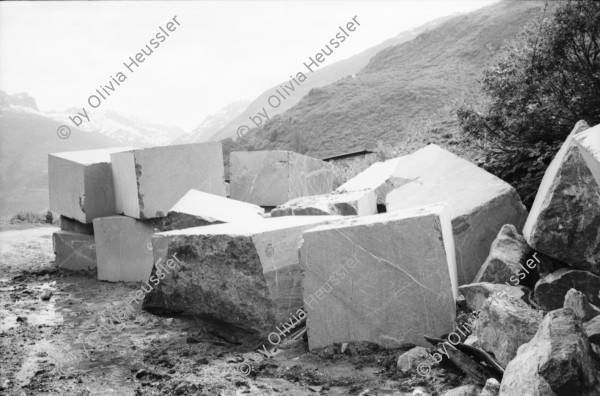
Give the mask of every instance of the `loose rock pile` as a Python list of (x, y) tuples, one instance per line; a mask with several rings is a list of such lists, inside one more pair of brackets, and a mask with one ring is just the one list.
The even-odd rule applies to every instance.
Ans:
[(432, 144), (410, 155), (375, 164), (334, 191), (331, 164), (287, 151), (240, 152), (231, 154), (231, 198), (226, 198), (222, 154), (220, 143), (195, 144), (144, 149), (125, 148), (49, 155), (51, 209), (61, 214), (61, 229), (53, 237), (58, 266), (73, 270), (97, 268), (98, 280), (147, 282), (156, 272), (155, 263), (177, 256), (179, 266), (153, 285), (143, 306), (209, 316), (267, 336), (300, 309), (305, 310), (309, 349), (354, 341), (371, 341), (390, 348), (413, 343), (421, 348), (398, 360), (405, 372), (427, 357), (425, 336), (434, 345), (455, 328), (457, 302), (477, 312), (471, 337), (450, 345), (449, 359), (477, 383), (451, 394), (498, 395), (600, 395), (600, 177), (600, 125), (590, 129), (580, 121), (548, 169), (529, 216), (513, 187), (474, 165)]

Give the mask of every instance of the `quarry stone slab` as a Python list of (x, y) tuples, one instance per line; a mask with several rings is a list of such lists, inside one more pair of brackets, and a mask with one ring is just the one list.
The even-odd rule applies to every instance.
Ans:
[(213, 224), (235, 222), (251, 222), (262, 221), (264, 217), (264, 209), (259, 206), (196, 190), (190, 190), (170, 209), (165, 218), (161, 219), (158, 228), (162, 231), (174, 230)]
[(397, 188), (410, 181), (405, 179), (394, 177), (400, 158), (396, 158), (381, 162), (377, 162), (373, 164), (365, 170), (346, 182), (335, 190), (339, 192), (374, 191), (377, 198), (377, 204), (384, 205), (387, 194)]
[[(546, 171), (539, 188), (529, 216), (523, 230), (523, 234), (530, 246), (577, 269), (590, 271), (600, 275), (600, 187), (585, 159), (580, 148), (575, 142), (587, 128), (587, 124), (580, 120), (567, 138)], [(598, 133), (598, 129), (594, 128), (594, 133)]]
[(222, 149), (221, 142), (214, 143), (199, 143), (157, 147), (133, 150), (111, 154), (112, 168), (115, 190), (116, 207), (117, 213), (126, 215), (138, 219), (146, 219), (164, 217), (171, 208), (191, 189), (197, 190), (225, 197), (224, 171)]
[(314, 158), (289, 151), (254, 151), (250, 152), (232, 152), (230, 158), (231, 179), (230, 184), (231, 198), (255, 204), (261, 206), (275, 206), (283, 204), (294, 198), (305, 196), (325, 194), (333, 191), (333, 173), (331, 164)]
[(145, 281), (149, 279), (153, 264), (151, 240), (152, 235), (155, 231), (155, 222), (151, 220), (144, 221), (125, 216), (109, 216), (95, 219), (93, 223), (97, 251), (98, 269), (98, 279), (115, 282), (120, 281)]
[(95, 244), (94, 237), (90, 235), (61, 230), (57, 231), (53, 234), (53, 247), (56, 258), (56, 265), (61, 268), (76, 271), (85, 271), (95, 269), (97, 265)]
[(130, 147), (117, 148), (48, 154), (48, 167), (49, 201), (51, 210), (76, 221), (89, 224), (94, 218), (116, 214), (116, 207), (110, 154), (122, 151), (134, 149)]
[(155, 264), (174, 255), (181, 261), (178, 268), (163, 279), (144, 299), (144, 309), (166, 309), (194, 315), (207, 315), (213, 318), (259, 332), (264, 336), (276, 330), (278, 324), (289, 322), (291, 315), (302, 309), (302, 296), (301, 273), (298, 258), (298, 245), (302, 236), (302, 232), (319, 224), (340, 219), (340, 216), (288, 216), (265, 219), (259, 222), (228, 223), (157, 233), (152, 239)]
[(506, 224), (513, 224), (519, 231), (526, 220), (527, 212), (514, 188), (502, 180), (471, 163), (435, 145), (431, 145), (399, 159), (394, 176), (408, 181), (386, 195), (387, 212), (440, 202), (445, 202), (449, 208), (453, 228), (459, 285), (471, 283), (489, 254), (491, 246), (501, 228)]
[(332, 224), (318, 226), (304, 233), (300, 256), (301, 264), (305, 272), (303, 287), (304, 308), (308, 315), (307, 328), (310, 349), (325, 347), (334, 343), (369, 341), (388, 347), (396, 347), (408, 342), (427, 347), (423, 334), (439, 336), (452, 330), (455, 316), (455, 300), (458, 296), (451, 225), (442, 205), (433, 205), (409, 210), (340, 220)]
[(600, 288), (600, 277), (592, 273), (584, 271), (563, 268), (549, 275), (542, 279), (536, 284), (534, 292), (535, 298), (541, 308), (547, 311), (558, 309), (563, 307), (564, 301), (568, 291), (572, 288), (583, 293), (592, 305), (600, 306), (600, 298), (599, 294)]
[(344, 215), (342, 216), (354, 215), (363, 216), (368, 215), (377, 214), (377, 209), (376, 196), (374, 191), (365, 190), (345, 193), (335, 193), (313, 196), (299, 197), (278, 206), (271, 211), (271, 217), (297, 215)]

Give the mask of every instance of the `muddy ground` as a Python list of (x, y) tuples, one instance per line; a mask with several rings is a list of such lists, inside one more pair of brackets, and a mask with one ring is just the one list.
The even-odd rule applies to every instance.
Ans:
[(100, 313), (104, 308), (125, 303), (130, 292), (141, 287), (136, 283), (113, 283), (97, 281), (94, 273), (75, 273), (58, 269), (55, 265), (51, 237), (56, 227), (0, 224), (0, 394), (7, 395), (211, 395), (410, 395), (417, 386), (435, 396), (469, 381), (457, 373), (435, 368), (428, 378), (414, 372), (403, 374), (396, 367), (397, 356), (411, 346), (393, 350), (383, 350), (372, 344), (360, 343), (345, 346), (337, 345), (312, 353), (308, 352), (305, 338), (283, 344), (274, 357), (255, 364), (250, 375), (244, 376), (237, 368), (262, 341), (246, 331), (206, 319), (152, 314), (137, 307), (135, 315), (117, 325), (120, 329), (93, 345), (83, 344), (83, 337), (98, 328)]

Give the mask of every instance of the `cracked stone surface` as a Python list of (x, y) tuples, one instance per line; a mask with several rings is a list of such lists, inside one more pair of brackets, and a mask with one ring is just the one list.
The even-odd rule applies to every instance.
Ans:
[[(534, 287), (536, 282), (539, 280), (539, 275), (536, 269), (537, 264), (532, 255), (536, 253), (526, 242), (513, 225), (508, 224), (503, 226), (491, 247), (489, 255), (472, 282), (482, 282), (499, 283), (511, 285), (525, 284), (528, 287)], [(532, 267), (526, 267), (527, 264)]]
[(516, 355), (518, 348), (533, 338), (543, 317), (542, 312), (534, 309), (521, 300), (507, 295), (490, 297), (481, 307), (475, 325), (473, 334), (478, 340), (479, 345), (485, 350), (493, 353), (498, 361), (505, 367)]
[(231, 198), (263, 206), (275, 206), (283, 204), (294, 198), (305, 196), (325, 194), (333, 191), (333, 173), (331, 164), (314, 158), (288, 151), (255, 151), (251, 152), (232, 152), (230, 157), (231, 171), (230, 187), (231, 191)]
[(400, 158), (395, 173), (396, 177), (410, 181), (389, 193), (386, 198), (387, 211), (400, 210), (428, 204), (442, 202), (447, 204), (452, 221), (456, 253), (456, 257), (459, 285), (471, 283), (490, 252), (490, 247), (504, 224), (512, 224), (520, 231), (528, 214), (515, 189), (502, 180), (471, 163), (435, 145), (430, 145), (411, 154)]
[(589, 341), (597, 345), (600, 345), (600, 316), (596, 316), (588, 321), (584, 323), (584, 328), (589, 339)]
[(130, 147), (117, 148), (48, 154), (48, 177), (50, 210), (77, 221), (88, 224), (96, 217), (108, 216), (116, 214), (116, 207), (111, 166), (111, 153), (134, 149)]
[(564, 304), (564, 308), (569, 308), (584, 322), (588, 321), (597, 316), (600, 315), (600, 309), (593, 305), (589, 303), (585, 295), (581, 292), (574, 289), (570, 289), (565, 296)]
[(198, 143), (140, 149), (111, 154), (112, 168), (114, 183), (117, 213), (126, 215), (138, 219), (148, 219), (162, 217), (191, 189), (197, 190), (225, 197), (224, 171), (222, 149), (220, 141), (210, 143)]
[[(577, 269), (590, 271), (600, 275), (600, 186), (595, 179), (591, 169), (582, 154), (590, 152), (581, 150), (581, 145), (574, 144), (588, 126), (584, 121), (579, 121), (547, 169), (543, 178), (523, 232), (528, 243), (537, 250), (562, 261)], [(594, 137), (600, 132), (600, 128), (596, 127), (588, 131), (587, 139), (581, 139), (585, 144), (590, 136)], [(589, 161), (596, 161), (593, 157)]]
[(534, 292), (535, 298), (541, 308), (547, 311), (558, 309), (563, 307), (564, 301), (568, 291), (572, 288), (583, 293), (589, 302), (600, 307), (600, 298), (599, 294), (600, 288), (600, 277), (592, 273), (584, 271), (563, 268), (549, 275), (542, 279), (536, 284)]
[(337, 192), (315, 196), (299, 197), (276, 207), (271, 212), (271, 217), (298, 215), (340, 215), (344, 216), (355, 215), (361, 216), (377, 214), (376, 195), (374, 191), (365, 190), (361, 191), (342, 193)]
[(336, 189), (337, 192), (346, 192), (369, 191), (375, 192), (377, 199), (377, 204), (386, 204), (385, 200), (388, 193), (397, 188), (411, 181), (400, 178), (394, 176), (400, 157), (382, 162), (378, 162), (373, 164), (368, 168)]
[(308, 315), (307, 323), (309, 346), (310, 350), (338, 343), (357, 341), (371, 341), (387, 347), (396, 347), (406, 342), (428, 347), (422, 335), (439, 336), (452, 330), (455, 316), (456, 277), (451, 226), (442, 204), (403, 211), (341, 220), (332, 224), (319, 226), (304, 233), (300, 255), (301, 265), (305, 271), (303, 286), (304, 307)]
[(94, 269), (97, 265), (94, 235), (90, 235), (60, 230), (62, 231), (56, 231), (53, 235), (53, 246), (56, 257), (56, 264), (61, 268), (77, 271)]
[(517, 356), (507, 365), (501, 384), (500, 396), (527, 395), (576, 395), (587, 396), (598, 395), (600, 391), (597, 378), (598, 374), (591, 357), (591, 347), (580, 321), (570, 309), (558, 309), (547, 314), (541, 323), (534, 337), (519, 349)]
[(503, 284), (496, 284), (484, 282), (480, 283), (475, 283), (459, 286), (459, 291), (465, 298), (467, 306), (473, 311), (478, 311), (489, 297), (497, 293), (502, 294), (504, 293), (516, 299), (519, 299), (529, 304), (531, 294), (531, 290), (523, 286), (510, 286)]
[[(174, 255), (182, 262), (161, 280), (145, 298), (143, 307), (148, 309), (159, 308), (199, 315), (204, 315), (259, 332), (264, 335), (274, 332), (279, 323), (287, 322), (293, 313), (302, 307), (302, 279), (298, 256), (298, 247), (303, 231), (327, 222), (338, 220), (340, 216), (288, 216), (290, 217), (267, 218), (260, 222), (229, 223), (158, 233), (153, 236), (154, 263), (164, 262)], [(153, 275), (158, 272), (155, 264)]]

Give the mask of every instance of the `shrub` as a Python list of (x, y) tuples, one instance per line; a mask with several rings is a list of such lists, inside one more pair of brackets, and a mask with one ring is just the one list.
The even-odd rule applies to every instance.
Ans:
[(58, 225), (58, 218), (55, 218), (50, 210), (44, 210), (40, 212), (26, 211), (21, 211), (14, 215), (8, 220), (10, 224), (22, 223), (41, 224), (51, 224)]
[(481, 82), (481, 91), (485, 97), (483, 109), (474, 105), (461, 107), (457, 112), (462, 131), (467, 135), (482, 142), (486, 153), (480, 160), (480, 165), (515, 186), (526, 205), (530, 206), (544, 172), (556, 152), (577, 121), (586, 120), (590, 126), (600, 123), (600, 15), (600, 3), (587, 0), (562, 1), (555, 9), (553, 17), (538, 21), (533, 21), (510, 43), (501, 52), (496, 64), (485, 70)]

